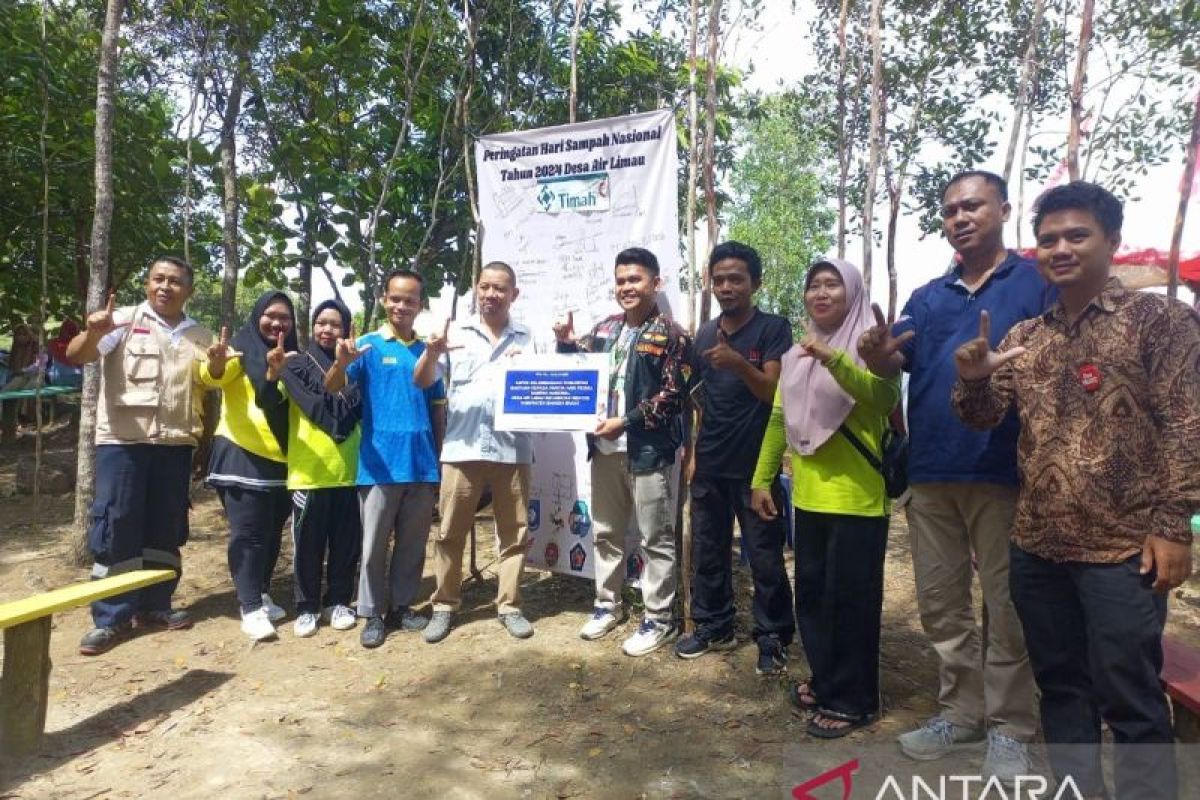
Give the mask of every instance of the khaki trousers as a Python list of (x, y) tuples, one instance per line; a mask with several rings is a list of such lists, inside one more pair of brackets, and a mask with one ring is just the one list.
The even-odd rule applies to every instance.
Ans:
[[(939, 658), (941, 714), (955, 724), (976, 728), (991, 727), (1021, 741), (1031, 740), (1037, 728), (1034, 681), (1020, 625), (1009, 592), (1009, 541), (1018, 491), (1015, 487), (985, 483), (931, 483), (914, 485), (907, 511), (919, 611), (922, 625)], [(988, 614), (986, 660), (972, 602), (972, 551), (976, 558), (981, 587)]]
[(675, 507), (670, 478), (673, 470), (670, 466), (649, 473), (631, 474), (628, 470), (626, 453), (603, 454), (596, 452), (591, 461), (594, 567), (596, 591), (595, 605), (600, 608), (619, 609), (629, 553), (626, 548), (626, 536), (631, 519), (636, 520), (646, 561), (640, 578), (646, 617), (659, 622), (671, 622), (674, 618), (673, 606), (676, 592), (674, 523)]
[(520, 585), (526, 554), (527, 524), (530, 478), (530, 465), (481, 461), (443, 463), (440, 503), (441, 525), (433, 537), (436, 587), (432, 600), (434, 610), (457, 611), (461, 604), (462, 564), (465, 543), (476, 514), (477, 507), (484, 490), (490, 487), (498, 546), (498, 580), (497, 609), (500, 614), (520, 611)]

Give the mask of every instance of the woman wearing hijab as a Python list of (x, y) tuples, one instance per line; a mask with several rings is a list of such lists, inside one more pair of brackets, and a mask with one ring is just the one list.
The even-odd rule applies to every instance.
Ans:
[[(320, 303), (313, 313), (311, 342), (305, 352), (294, 357), (277, 348), (267, 354), (269, 369), (278, 373), (289, 403), (287, 462), (287, 486), (292, 492), (292, 527), (297, 618), (293, 628), (297, 638), (315, 635), (323, 606), (333, 629), (347, 630), (356, 626), (356, 613), (350, 608), (361, 549), (362, 531), (356, 482), (361, 401), (357, 385), (350, 385), (336, 394), (324, 388), (325, 374), (334, 361), (337, 342), (352, 335), (350, 309), (335, 299)], [(270, 403), (279, 401), (279, 384), (269, 384), (259, 397)], [(320, 594), (323, 563), (326, 571), (327, 584), (323, 602)]]
[(223, 389), (222, 409), (209, 463), (208, 484), (216, 488), (231, 526), (227, 559), (241, 609), (243, 632), (256, 641), (276, 636), (273, 623), (287, 614), (273, 602), (267, 590), (279, 555), (283, 525), (292, 509), (287, 484), (288, 405), (278, 391), (272, 393), (264, 388), (278, 380), (278, 374), (269, 374), (268, 353), (281, 345), (285, 352), (298, 351), (292, 300), (282, 291), (268, 291), (257, 299), (245, 325), (236, 333), (231, 345), (241, 358), (228, 363), (221, 379), (210, 384)]
[(875, 323), (860, 272), (853, 264), (836, 259), (825, 259), (814, 264), (807, 274), (804, 301), (811, 323), (809, 335), (781, 359), (781, 378), (752, 483), (752, 508), (767, 520), (779, 515), (768, 490), (776, 475), (786, 446), (791, 445), (796, 532), (795, 596), (797, 623), (811, 671), (811, 679), (791, 688), (792, 702), (812, 713), (807, 730), (811, 736), (834, 739), (873, 722), (879, 714), (878, 656), (889, 504), (882, 476), (849, 441), (846, 430), (872, 451), (880, 452), (887, 416), (900, 399), (899, 382), (874, 377), (858, 358), (855, 345), (860, 334)]

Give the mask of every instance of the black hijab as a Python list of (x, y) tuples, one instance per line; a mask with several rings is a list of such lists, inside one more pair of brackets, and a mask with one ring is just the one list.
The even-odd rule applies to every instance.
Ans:
[[(290, 398), (311, 421), (338, 442), (345, 441), (360, 420), (360, 397), (357, 385), (349, 385), (340, 393), (330, 393), (324, 389), (324, 375), (333, 364), (336, 353), (320, 348), (315, 336), (311, 336), (305, 357), (290, 359), (282, 377)], [(330, 299), (319, 304), (313, 311), (311, 330), (315, 330), (316, 319), (326, 309), (334, 309), (341, 316), (343, 337), (349, 333), (352, 319), (349, 309), (339, 301)]]
[[(324, 310), (331, 309), (337, 311), (340, 316), (342, 324), (342, 338), (348, 337), (352, 323), (352, 317), (348, 307), (338, 300), (330, 298), (320, 303), (313, 311), (311, 320), (310, 331), (315, 329), (316, 320)], [(334, 361), (336, 353), (326, 351), (318, 345), (315, 335), (310, 335), (310, 340), (307, 352), (311, 355), (323, 371), (328, 371)]]
[[(292, 317), (292, 325), (284, 340), (284, 351), (294, 352), (299, 350), (295, 321), (295, 310), (291, 298), (280, 290), (271, 290), (262, 294), (255, 303), (246, 323), (236, 332), (231, 344), (241, 355), (241, 365), (257, 396), (262, 390), (266, 381), (266, 353), (275, 346), (264, 339), (259, 330), (259, 321), (268, 307), (275, 302), (282, 301), (287, 307)], [(288, 436), (288, 411), (286, 402), (263, 409), (270, 428), (282, 450), (286, 453)]]

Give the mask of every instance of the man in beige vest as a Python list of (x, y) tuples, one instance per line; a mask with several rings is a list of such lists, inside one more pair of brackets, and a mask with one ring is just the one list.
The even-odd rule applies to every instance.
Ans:
[(116, 310), (111, 294), (106, 307), (88, 316), (85, 330), (72, 339), (67, 349), (68, 360), (79, 365), (100, 360), (101, 385), (96, 428), (95, 496), (87, 543), (96, 561), (91, 576), (99, 578), (141, 568), (170, 568), (177, 578), (91, 604), (95, 628), (82, 637), (80, 653), (93, 656), (107, 651), (134, 628), (186, 629), (193, 623), (185, 611), (172, 609), (171, 602), (181, 571), (180, 547), (188, 537), (188, 492), (192, 455), (202, 430), (203, 371), (219, 378), (231, 353), (225, 332), (216, 344), (212, 333), (185, 314), (184, 305), (193, 292), (193, 270), (185, 261), (165, 256), (151, 263), (145, 280), (146, 302)]

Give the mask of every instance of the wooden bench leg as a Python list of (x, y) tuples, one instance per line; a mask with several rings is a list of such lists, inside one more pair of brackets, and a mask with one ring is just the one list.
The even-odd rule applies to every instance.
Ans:
[(51, 617), (45, 616), (4, 630), (4, 658), (3, 673), (0, 677), (0, 752), (14, 756), (26, 755), (36, 750), (43, 735), (48, 705), (48, 690), (51, 665), (49, 649), (51, 633)]

